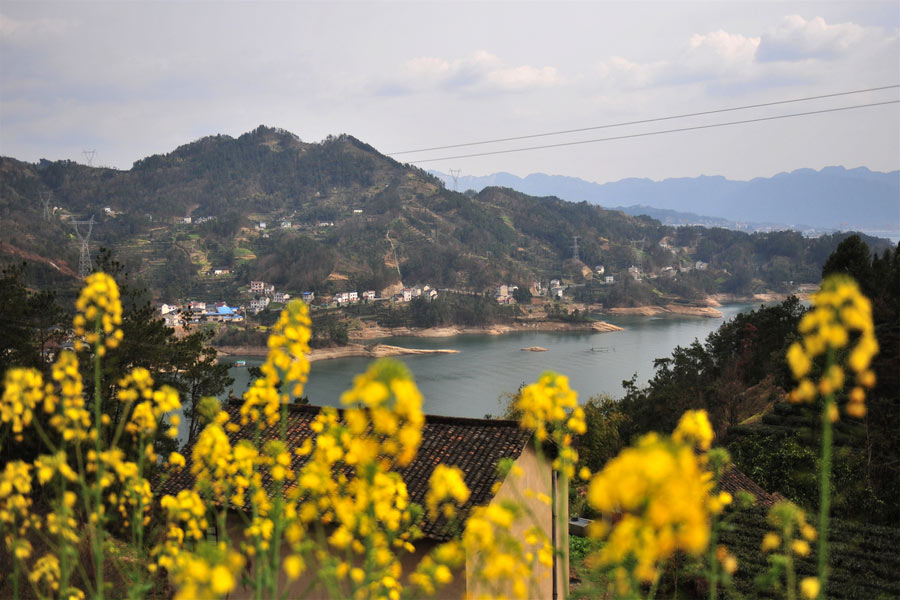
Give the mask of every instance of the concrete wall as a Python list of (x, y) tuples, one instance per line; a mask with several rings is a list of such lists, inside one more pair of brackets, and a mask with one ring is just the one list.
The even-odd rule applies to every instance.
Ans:
[[(523, 470), (521, 477), (508, 476), (501, 486), (491, 503), (510, 501), (524, 504), (530, 510), (533, 517), (526, 515), (513, 526), (512, 533), (524, 541), (524, 532), (536, 524), (552, 541), (553, 523), (552, 507), (537, 499), (537, 494), (542, 493), (552, 498), (552, 472), (549, 461), (543, 460), (538, 456), (533, 443), (529, 443), (515, 464)], [(466, 569), (470, 598), (500, 595), (511, 596), (511, 590), (507, 588), (497, 589), (481, 586), (473, 579), (474, 572), (481, 567), (480, 555), (469, 555), (467, 559)], [(530, 590), (529, 598), (553, 599), (553, 570), (538, 563), (529, 586)], [(563, 585), (568, 585), (567, 571), (557, 565), (557, 597), (563, 598)], [(557, 504), (565, 512), (563, 524), (568, 522), (568, 511), (567, 490), (557, 490), (559, 500)], [(532, 498), (526, 498), (524, 493), (527, 488), (535, 492)]]

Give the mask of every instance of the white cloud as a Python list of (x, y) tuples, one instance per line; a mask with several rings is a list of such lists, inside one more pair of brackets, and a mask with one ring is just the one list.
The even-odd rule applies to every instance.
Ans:
[(851, 22), (829, 25), (821, 16), (808, 20), (799, 15), (785, 16), (778, 26), (763, 35), (757, 58), (761, 61), (793, 61), (811, 58), (824, 59), (833, 59), (841, 56), (864, 42), (875, 42), (884, 37), (884, 32), (879, 28), (866, 28)]
[(519, 91), (533, 89), (554, 87), (566, 82), (555, 67), (547, 66), (539, 67), (528, 65), (509, 66), (499, 57), (483, 50), (477, 52), (466, 58), (450, 60), (429, 56), (417, 57), (406, 62), (399, 76), (382, 83), (378, 86), (378, 92), (383, 95), (395, 95), (439, 89), (450, 91), (474, 93)]
[(839, 63), (841, 68), (851, 74), (858, 71), (858, 60), (869, 59), (880, 64), (898, 52), (898, 34), (876, 27), (865, 27), (852, 23), (829, 24), (820, 16), (809, 20), (794, 15), (785, 17), (777, 25), (759, 35), (749, 35), (719, 29), (708, 33), (692, 35), (682, 47), (669, 58), (639, 63), (615, 56), (602, 61), (596, 67), (597, 83), (602, 89), (644, 89), (656, 86), (692, 84), (706, 82), (720, 90), (735, 86), (743, 87), (764, 83), (779, 85), (808, 82), (822, 78)]
[(28, 20), (22, 20), (0, 13), (0, 39), (5, 43), (14, 43), (31, 42), (38, 43), (43, 42), (46, 36), (55, 36), (66, 32), (74, 28), (78, 23), (73, 20), (50, 18), (40, 18)]

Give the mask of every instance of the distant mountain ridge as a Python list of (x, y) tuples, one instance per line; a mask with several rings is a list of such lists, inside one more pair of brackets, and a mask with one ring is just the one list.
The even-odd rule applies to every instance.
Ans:
[[(895, 232), (900, 235), (900, 171), (876, 172), (864, 167), (849, 169), (837, 166), (819, 170), (801, 169), (746, 181), (729, 180), (721, 176), (703, 176), (691, 178), (674, 178), (657, 181), (635, 178), (600, 184), (573, 177), (535, 173), (522, 178), (505, 172), (484, 176), (463, 176), (458, 178), (457, 189), (479, 189), (489, 186), (509, 187), (531, 195), (543, 196), (552, 195), (571, 201), (585, 201), (607, 207), (633, 207), (637, 205), (664, 210), (690, 213), (742, 223), (760, 223), (809, 228)], [(453, 179), (443, 173), (431, 172), (452, 187)]]

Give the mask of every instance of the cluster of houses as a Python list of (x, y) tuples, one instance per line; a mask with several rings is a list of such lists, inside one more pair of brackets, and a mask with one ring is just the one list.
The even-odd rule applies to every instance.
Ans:
[(177, 220), (180, 224), (192, 224), (196, 225), (215, 220), (217, 218), (214, 216), (201, 216), (197, 217), (187, 216)]
[(384, 298), (378, 297), (376, 291), (372, 290), (360, 293), (356, 291), (342, 292), (335, 294), (332, 299), (338, 306), (357, 303), (363, 301), (384, 301), (389, 300), (393, 302), (409, 302), (416, 298), (423, 298), (430, 301), (437, 297), (438, 293), (436, 289), (427, 284), (404, 288), (400, 291), (389, 298)]
[[(263, 310), (272, 302), (283, 304), (287, 302), (291, 297), (287, 292), (276, 292), (274, 284), (268, 284), (263, 281), (250, 281), (250, 293), (256, 297), (249, 302), (248, 309), (255, 314)], [(303, 299), (308, 303), (314, 299), (314, 294), (311, 292), (304, 292)]]
[(225, 302), (208, 303), (200, 301), (190, 301), (182, 305), (170, 304), (163, 303), (160, 307), (160, 314), (168, 327), (174, 327), (181, 323), (197, 324), (204, 323), (231, 323), (244, 321), (244, 312), (242, 308), (230, 306)]
[(494, 297), (499, 304), (514, 304), (517, 302), (514, 298), (514, 292), (520, 289), (515, 285), (502, 284), (497, 287)]

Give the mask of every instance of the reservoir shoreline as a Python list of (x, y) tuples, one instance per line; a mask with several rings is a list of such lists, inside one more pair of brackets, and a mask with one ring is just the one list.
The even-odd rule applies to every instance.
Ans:
[[(486, 327), (447, 327), (418, 329), (405, 327), (389, 328), (374, 326), (349, 332), (350, 340), (371, 340), (394, 337), (437, 338), (450, 337), (460, 335), (498, 335), (517, 332), (564, 332), (568, 331), (597, 333), (622, 331), (622, 328), (603, 321), (580, 323), (568, 323), (546, 321), (508, 325), (497, 325)], [(436, 354), (454, 354), (460, 351), (451, 349), (428, 349), (412, 348), (378, 343), (371, 345), (352, 343), (347, 345), (312, 349), (308, 357), (309, 362), (341, 358), (357, 357), (378, 358), (394, 356)], [(269, 348), (262, 346), (215, 346), (220, 356), (225, 357), (234, 355), (260, 357), (266, 357)]]

